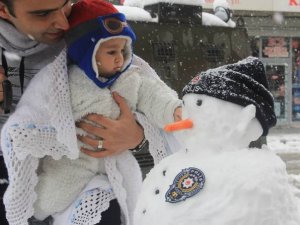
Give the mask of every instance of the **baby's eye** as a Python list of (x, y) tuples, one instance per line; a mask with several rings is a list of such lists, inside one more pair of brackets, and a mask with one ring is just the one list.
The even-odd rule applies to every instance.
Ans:
[(201, 106), (202, 104), (202, 100), (200, 99), (198, 99), (196, 103), (198, 105), (196, 106)]
[(109, 51), (108, 54), (110, 55), (114, 55), (116, 52), (112, 50), (113, 51)]

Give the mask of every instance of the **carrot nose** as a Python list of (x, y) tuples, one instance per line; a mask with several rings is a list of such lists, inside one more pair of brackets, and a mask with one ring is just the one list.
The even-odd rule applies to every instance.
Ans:
[(192, 128), (193, 127), (193, 123), (192, 120), (188, 119), (184, 119), (186, 120), (183, 120), (169, 124), (167, 124), (164, 128), (165, 131), (170, 132), (186, 129)]

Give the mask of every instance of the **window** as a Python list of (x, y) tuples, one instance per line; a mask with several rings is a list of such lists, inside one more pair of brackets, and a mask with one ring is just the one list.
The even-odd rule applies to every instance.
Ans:
[(286, 81), (285, 77), (286, 69), (284, 65), (278, 65), (268, 64), (270, 65), (266, 65), (266, 73), (269, 85), (269, 89), (273, 95), (274, 99), (274, 103), (275, 113), (277, 117), (282, 119), (286, 117), (286, 108), (287, 108), (285, 99), (286, 95)]
[(263, 38), (262, 39), (262, 57), (265, 58), (286, 58), (290, 57), (289, 52), (289, 38), (283, 37), (265, 37)]
[(292, 86), (292, 120), (295, 121), (300, 121), (300, 38), (293, 38), (292, 41), (292, 48), (293, 58), (292, 56), (293, 62), (293, 67)]

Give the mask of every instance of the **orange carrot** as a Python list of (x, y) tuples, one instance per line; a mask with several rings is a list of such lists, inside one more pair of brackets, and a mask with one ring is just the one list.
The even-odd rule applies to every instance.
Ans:
[(176, 130), (188, 129), (193, 127), (193, 123), (192, 120), (188, 119), (184, 119), (186, 120), (183, 120), (169, 124), (167, 124), (164, 128), (165, 131), (169, 132), (178, 131)]

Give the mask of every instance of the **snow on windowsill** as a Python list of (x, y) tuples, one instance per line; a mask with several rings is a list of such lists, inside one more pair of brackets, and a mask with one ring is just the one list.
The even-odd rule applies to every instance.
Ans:
[[(158, 17), (152, 18), (149, 12), (139, 7), (114, 5), (118, 11), (126, 15), (127, 20), (132, 21), (151, 22), (158, 23)], [(202, 25), (205, 26), (211, 26), (230, 27), (235, 27), (235, 23), (232, 21), (232, 23), (226, 23), (219, 18), (214, 15), (209, 13), (203, 12), (202, 15)]]

